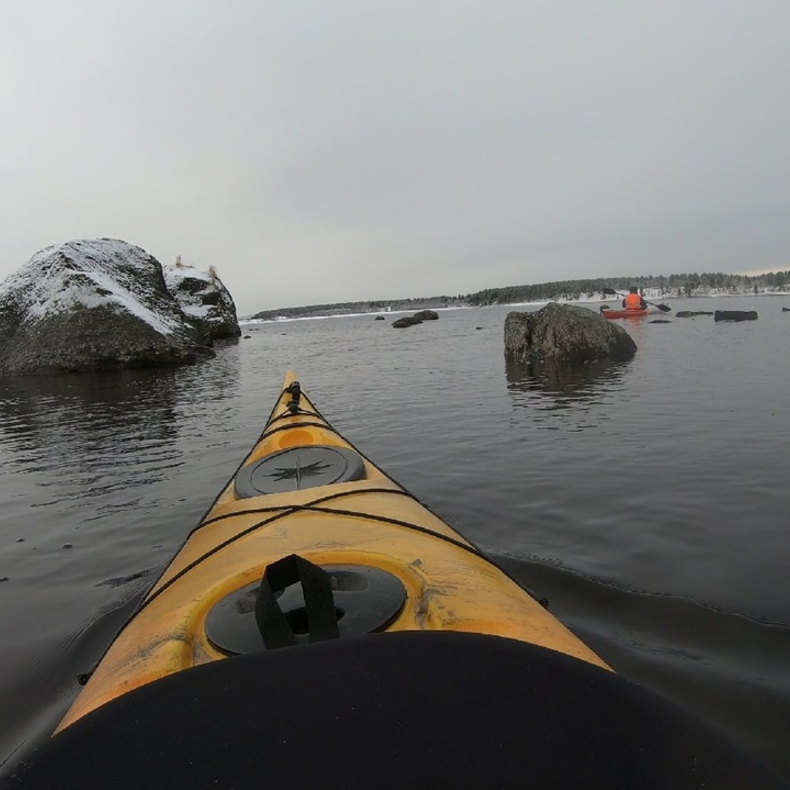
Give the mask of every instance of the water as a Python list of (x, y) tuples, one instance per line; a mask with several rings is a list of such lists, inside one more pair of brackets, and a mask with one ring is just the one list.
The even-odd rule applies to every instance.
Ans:
[(369, 316), (266, 324), (246, 330), (250, 338), (222, 347), (216, 360), (172, 371), (0, 381), (0, 580), (0, 737), (0, 761), (48, 735), (77, 693), (76, 675), (92, 666), (112, 634), (245, 455), (273, 404), (286, 368), (294, 368), (323, 413), (358, 447), (551, 603), (551, 609), (619, 671), (666, 694), (714, 723), (790, 777), (786, 745), (790, 729), (790, 582), (787, 577), (790, 446), (788, 335), (790, 315), (780, 310), (790, 299), (744, 297), (675, 302), (675, 309), (757, 309), (758, 322), (716, 325), (711, 318), (673, 319), (671, 324), (626, 323), (640, 350), (630, 363), (563, 376), (540, 376), (503, 360), (505, 307), (441, 312), (441, 320), (398, 331)]

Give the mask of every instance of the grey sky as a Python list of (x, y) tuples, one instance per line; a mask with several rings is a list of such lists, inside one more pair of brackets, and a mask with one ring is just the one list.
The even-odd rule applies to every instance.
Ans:
[(274, 307), (337, 301), (464, 293), (488, 287), (588, 276), (706, 271), (743, 272), (790, 268), (790, 34), (790, 3), (785, 0), (624, 0), (620, 2), (500, 0), (225, 0), (221, 2), (161, 0), (0, 0), (0, 279), (19, 267), (43, 246), (83, 237), (110, 236), (139, 245), (167, 264), (177, 256), (203, 269), (214, 263), (243, 314)]

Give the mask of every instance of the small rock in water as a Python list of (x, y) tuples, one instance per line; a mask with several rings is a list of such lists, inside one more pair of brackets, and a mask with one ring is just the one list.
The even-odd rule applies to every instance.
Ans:
[(393, 328), (404, 328), (415, 325), (421, 324), (422, 320), (418, 319), (414, 316), (405, 316), (393, 322), (392, 325)]
[(757, 311), (742, 311), (734, 310), (722, 311), (716, 310), (714, 313), (714, 322), (737, 322), (757, 320), (758, 316)]

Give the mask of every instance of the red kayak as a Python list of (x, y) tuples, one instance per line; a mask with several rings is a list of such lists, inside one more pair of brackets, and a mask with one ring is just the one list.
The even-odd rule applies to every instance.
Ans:
[(657, 315), (663, 312), (657, 308), (648, 308), (644, 309), (621, 309), (617, 310), (611, 309), (602, 309), (600, 312), (603, 317), (609, 319), (632, 318), (637, 318), (650, 315)]

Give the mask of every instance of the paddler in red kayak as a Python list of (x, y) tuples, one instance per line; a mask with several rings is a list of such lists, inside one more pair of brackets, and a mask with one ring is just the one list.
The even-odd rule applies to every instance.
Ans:
[(629, 293), (622, 301), (622, 306), (628, 310), (644, 310), (647, 308), (647, 304), (644, 299), (640, 295), (636, 286), (631, 286)]

